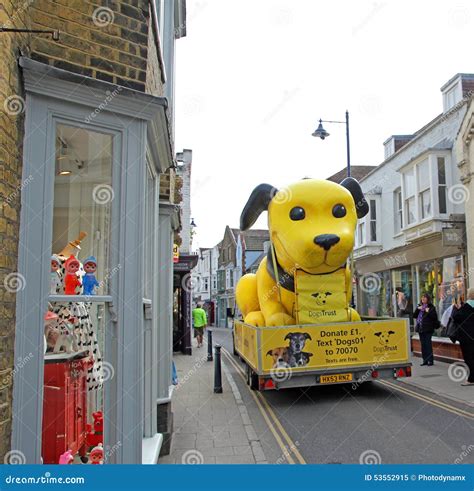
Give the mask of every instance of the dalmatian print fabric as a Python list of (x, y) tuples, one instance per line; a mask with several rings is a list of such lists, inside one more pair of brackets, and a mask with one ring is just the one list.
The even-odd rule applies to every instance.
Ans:
[[(61, 329), (60, 325), (71, 316), (75, 318), (74, 331), (77, 338), (78, 350), (87, 349), (91, 358), (94, 362), (88, 371), (87, 382), (89, 391), (96, 391), (102, 387), (103, 379), (102, 358), (98, 343), (96, 329), (91, 321), (90, 312), (92, 304), (89, 302), (56, 302), (52, 305), (50, 310), (58, 315), (58, 319), (53, 326)], [(65, 271), (64, 264), (67, 258), (63, 257), (59, 257), (61, 262), (58, 274), (61, 280), (56, 292), (61, 295), (64, 294), (64, 283)], [(82, 261), (78, 273), (81, 278), (85, 274)], [(76, 295), (82, 295), (82, 286), (77, 286), (75, 292)]]

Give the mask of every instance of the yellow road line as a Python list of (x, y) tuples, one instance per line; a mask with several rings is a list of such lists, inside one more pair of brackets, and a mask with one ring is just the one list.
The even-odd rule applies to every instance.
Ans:
[(474, 415), (473, 414), (450, 405), (436, 400), (424, 395), (418, 393), (409, 389), (405, 388), (384, 380), (378, 380), (378, 383), (394, 389), (398, 391), (406, 394), (423, 401), (427, 403), (445, 410), (455, 414), (459, 416), (466, 417), (470, 419), (474, 419)]
[[(291, 451), (294, 445), (288, 449), (282, 440), (280, 436), (276, 431), (272, 424), (270, 419), (261, 403), (255, 395), (254, 391), (250, 390), (250, 392), (255, 401), (257, 406), (265, 420), (269, 428), (273, 434), (276, 440), (289, 464), (295, 464), (295, 462), (291, 455)], [(246, 378), (243, 373), (245, 373), (232, 358), (230, 354), (226, 349), (222, 348), (222, 351), (226, 357), (238, 372), (240, 377), (247, 383)]]
[(281, 433), (289, 445), (294, 454), (301, 464), (306, 464), (306, 462), (298, 450), (295, 444), (289, 436), (271, 407), (268, 402), (261, 393), (257, 393), (257, 397), (261, 398), (263, 403), (272, 417), (275, 423), (279, 429)]

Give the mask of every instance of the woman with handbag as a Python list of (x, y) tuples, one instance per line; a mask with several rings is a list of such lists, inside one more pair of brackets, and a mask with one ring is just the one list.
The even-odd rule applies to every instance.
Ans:
[(460, 385), (465, 386), (474, 386), (474, 288), (469, 288), (466, 301), (463, 305), (459, 305), (455, 312), (453, 308), (453, 320), (456, 325), (456, 329), (454, 337), (460, 342), (462, 354), (469, 371), (467, 380)]
[(417, 307), (414, 313), (414, 317), (416, 321), (415, 330), (419, 333), (423, 362), (420, 366), (432, 366), (434, 361), (433, 357), (432, 338), (435, 329), (439, 327), (439, 322), (436, 310), (431, 301), (430, 295), (428, 293), (424, 293), (421, 298), (421, 302)]

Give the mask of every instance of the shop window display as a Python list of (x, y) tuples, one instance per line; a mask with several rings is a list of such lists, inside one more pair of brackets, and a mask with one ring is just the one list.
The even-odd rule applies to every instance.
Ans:
[(455, 256), (453, 257), (443, 258), (440, 262), (439, 286), (438, 293), (438, 313), (440, 318), (447, 309), (454, 303), (458, 303), (464, 301), (465, 297), (465, 281), (463, 263), (463, 256)]
[(367, 291), (361, 290), (362, 313), (371, 317), (385, 317), (393, 315), (393, 310), (391, 297), (392, 295), (392, 285), (390, 271), (379, 272), (374, 274), (377, 278), (373, 283), (372, 287)]
[[(49, 464), (63, 462), (98, 464), (103, 462), (103, 436), (94, 439), (92, 447), (89, 434), (92, 428), (96, 426), (95, 421), (103, 412), (103, 375), (102, 358), (105, 336), (105, 305), (99, 296), (107, 295), (110, 276), (109, 260), (111, 207), (113, 199), (112, 180), (112, 135), (66, 125), (58, 124), (56, 128), (56, 172), (54, 184), (53, 226), (50, 294), (48, 310), (45, 316), (45, 336), (46, 342), (43, 423), (43, 462)], [(64, 301), (64, 295), (72, 296), (70, 301)]]

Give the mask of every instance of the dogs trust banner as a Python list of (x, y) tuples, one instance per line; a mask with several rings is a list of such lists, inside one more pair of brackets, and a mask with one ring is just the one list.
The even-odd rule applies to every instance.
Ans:
[[(336, 367), (378, 366), (406, 361), (409, 355), (406, 321), (395, 320), (369, 321), (355, 323), (341, 323), (292, 326), (277, 328), (259, 328), (260, 343), (262, 356), (262, 368), (264, 372), (269, 372), (273, 369), (280, 367), (290, 367), (294, 370), (328, 369)], [(245, 339), (245, 328), (241, 335)]]

